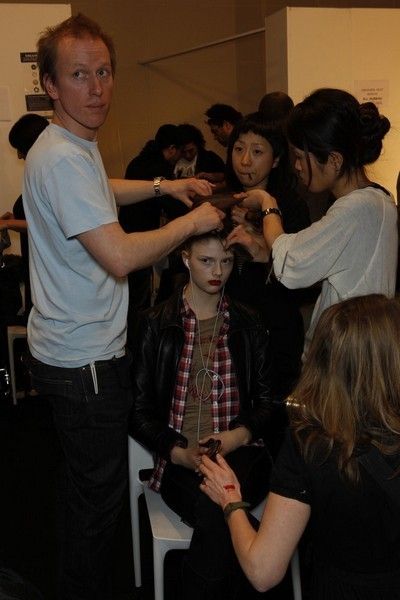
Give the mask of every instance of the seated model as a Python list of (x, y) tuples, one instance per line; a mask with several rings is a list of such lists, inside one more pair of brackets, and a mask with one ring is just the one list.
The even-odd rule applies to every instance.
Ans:
[(264, 443), (266, 425), (270, 415), (269, 375), (270, 363), (267, 332), (256, 313), (224, 295), (224, 286), (232, 270), (234, 259), (233, 251), (226, 248), (223, 235), (214, 232), (188, 240), (181, 255), (190, 275), (190, 282), (164, 303), (143, 313), (136, 345), (137, 351), (133, 362), (134, 406), (130, 432), (134, 437), (157, 456), (156, 466), (149, 485), (160, 492), (167, 504), (195, 529), (183, 572), (184, 599), (233, 598), (242, 583), (247, 584), (235, 559), (224, 518), (219, 508), (200, 491), (199, 464), (211, 438), (221, 444), (220, 451), (234, 470), (252, 506), (256, 506), (265, 496), (268, 489), (270, 457)]

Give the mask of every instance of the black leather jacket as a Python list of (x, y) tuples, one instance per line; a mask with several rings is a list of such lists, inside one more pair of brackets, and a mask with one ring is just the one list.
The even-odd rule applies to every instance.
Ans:
[[(187, 442), (186, 438), (168, 426), (170, 409), (176, 380), (177, 370), (184, 342), (184, 335), (180, 313), (182, 304), (182, 289), (165, 302), (143, 313), (136, 338), (137, 344), (133, 362), (133, 380), (134, 404), (130, 425), (130, 434), (145, 446), (165, 459), (169, 459), (170, 450), (178, 442), (186, 447)], [(265, 437), (266, 425), (271, 412), (270, 382), (270, 371), (269, 336), (256, 312), (230, 299), (229, 300), (230, 325), (228, 335), (228, 344), (236, 375), (239, 390), (240, 408), (239, 415), (229, 425), (230, 429), (240, 425), (246, 426), (252, 434), (253, 441)]]

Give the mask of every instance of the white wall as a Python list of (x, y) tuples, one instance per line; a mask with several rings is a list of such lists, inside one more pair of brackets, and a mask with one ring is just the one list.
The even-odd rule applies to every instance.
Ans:
[[(400, 79), (398, 75), (400, 52), (400, 9), (287, 8), (266, 18), (266, 72), (267, 89), (271, 91), (274, 84), (287, 82), (287, 92), (296, 103), (317, 87), (335, 87), (348, 90), (362, 100), (360, 93), (360, 83), (384, 81), (383, 103), (378, 109), (391, 120), (392, 128), (384, 142), (384, 151), (380, 159), (369, 170), (370, 177), (386, 187), (395, 194), (400, 162)], [(283, 55), (282, 48), (276, 43), (277, 39), (286, 41), (287, 61)], [(270, 30), (275, 35), (267, 35)]]
[[(0, 4), (0, 157), (0, 214), (11, 210), (14, 202), (21, 192), (21, 183), (23, 171), (23, 161), (17, 159), (16, 151), (8, 144), (8, 133), (12, 126), (18, 118), (27, 112), (25, 101), (25, 91), (31, 83), (27, 74), (28, 67), (20, 62), (20, 52), (35, 52), (38, 36), (47, 26), (55, 24), (69, 17), (71, 13), (70, 4)], [(19, 252), (19, 236), (10, 232), (13, 243), (12, 252)]]

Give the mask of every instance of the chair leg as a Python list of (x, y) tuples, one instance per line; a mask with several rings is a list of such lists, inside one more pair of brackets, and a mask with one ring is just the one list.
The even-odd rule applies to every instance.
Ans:
[(300, 573), (300, 569), (298, 549), (296, 549), (292, 557), (290, 565), (292, 581), (293, 595), (294, 600), (302, 600), (301, 580)]
[(139, 497), (134, 492), (130, 494), (131, 520), (132, 537), (133, 551), (134, 573), (135, 581), (135, 587), (140, 588), (142, 584), (141, 575), (141, 559), (140, 536), (139, 509), (138, 503)]
[(164, 563), (165, 555), (168, 550), (168, 547), (158, 540), (153, 538), (153, 552), (154, 574), (154, 600), (164, 600)]
[(14, 338), (8, 335), (8, 352), (9, 356), (10, 374), (11, 385), (13, 404), (17, 406), (16, 387), (15, 369), (14, 358)]

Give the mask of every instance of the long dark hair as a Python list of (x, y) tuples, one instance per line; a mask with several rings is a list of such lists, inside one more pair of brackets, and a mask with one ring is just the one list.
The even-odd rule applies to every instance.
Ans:
[(287, 133), (290, 143), (306, 153), (309, 172), (309, 186), (311, 182), (311, 168), (308, 153), (312, 153), (321, 164), (325, 164), (333, 151), (342, 154), (343, 160), (339, 175), (348, 177), (358, 170), (363, 170), (365, 165), (375, 162), (378, 158), (382, 150), (382, 140), (391, 127), (388, 119), (380, 114), (376, 106), (371, 102), (360, 104), (356, 98), (346, 91), (332, 88), (322, 88), (315, 91), (295, 107), (290, 115), (287, 126)]
[(238, 179), (233, 168), (232, 159), (233, 147), (241, 134), (251, 132), (263, 138), (269, 142), (272, 148), (274, 158), (279, 158), (279, 162), (277, 166), (271, 170), (268, 178), (267, 191), (276, 198), (278, 202), (284, 198), (286, 194), (295, 187), (296, 179), (291, 168), (287, 140), (281, 125), (275, 121), (266, 121), (260, 112), (256, 112), (248, 115), (236, 124), (230, 136), (227, 151), (226, 174), (226, 181), (229, 188), (233, 191), (238, 192), (243, 190), (242, 185)]

